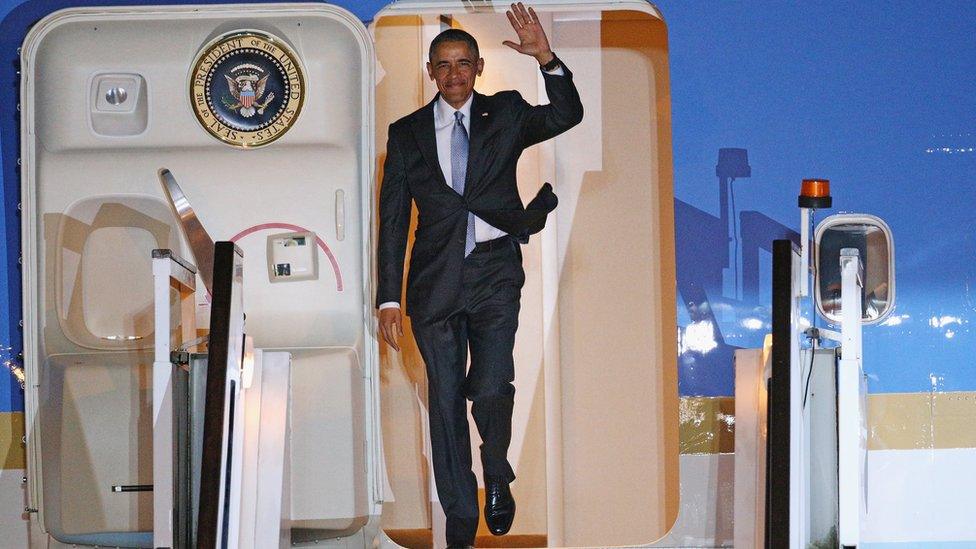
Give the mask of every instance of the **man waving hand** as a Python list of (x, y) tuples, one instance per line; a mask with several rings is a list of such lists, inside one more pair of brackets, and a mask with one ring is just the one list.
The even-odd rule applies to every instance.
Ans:
[[(546, 216), (557, 204), (550, 185), (545, 184), (526, 209), (519, 198), (515, 167), (523, 149), (558, 135), (582, 121), (583, 109), (569, 69), (555, 56), (534, 10), (515, 3), (506, 14), (519, 39), (503, 44), (538, 61), (550, 104), (531, 106), (514, 90), (487, 96), (474, 91), (475, 81), (485, 68), (475, 38), (463, 30), (449, 29), (436, 36), (429, 48), (428, 76), (436, 83), (438, 93), (429, 104), (391, 124), (380, 197), (379, 282), (377, 296), (380, 336), (396, 351), (402, 331), (400, 306), (405, 252), (412, 202), (417, 204), (419, 218), (407, 281), (406, 310), (411, 316), (415, 338), (426, 365), (433, 465), (438, 495), (447, 519), (448, 547), (472, 547), (478, 523), (477, 480), (471, 469), (471, 455), (465, 399), (472, 400), (472, 413), (482, 440), (481, 453), (486, 493), (485, 519), (492, 533), (499, 536), (509, 531), (516, 511), (509, 484), (516, 478), (507, 458), (515, 393), (513, 351), (524, 275), (519, 245), (544, 226)], [(468, 348), (472, 354), (470, 368), (466, 371)]]

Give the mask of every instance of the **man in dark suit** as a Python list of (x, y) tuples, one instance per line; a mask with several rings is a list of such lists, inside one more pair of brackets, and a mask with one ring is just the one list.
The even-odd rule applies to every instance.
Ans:
[[(508, 485), (516, 477), (507, 459), (514, 399), (513, 349), (518, 320), (520, 294), (524, 279), (519, 244), (543, 227), (547, 213), (556, 207), (556, 197), (547, 183), (526, 208), (521, 204), (516, 179), (517, 160), (525, 148), (560, 134), (582, 121), (583, 109), (570, 72), (552, 52), (536, 13), (519, 3), (506, 13), (520, 40), (504, 44), (539, 61), (550, 105), (531, 106), (514, 90), (487, 96), (474, 92), (474, 85), (484, 66), (476, 41), (466, 32), (451, 28), (436, 37), (430, 47), (427, 69), (439, 92), (431, 103), (391, 124), (380, 197), (379, 280), (377, 298), (380, 334), (397, 351), (403, 325), (399, 306), (412, 200), (420, 211), (407, 283), (406, 310), (411, 316), (414, 334), (427, 369), (430, 430), (436, 487), (447, 519), (446, 535), (448, 546), (472, 546), (478, 525), (477, 481), (471, 469), (471, 457), (465, 398), (472, 400), (472, 414), (483, 442), (481, 451), (486, 493), (485, 519), (493, 535), (505, 534), (511, 526), (516, 508)], [(471, 368), (465, 373), (469, 345), (471, 352)]]

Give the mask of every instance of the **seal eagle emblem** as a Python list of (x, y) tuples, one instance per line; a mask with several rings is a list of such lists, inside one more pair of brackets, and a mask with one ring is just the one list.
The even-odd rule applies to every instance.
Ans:
[(283, 41), (269, 34), (251, 30), (243, 30), (222, 35), (201, 50), (194, 63), (190, 84), (191, 104), (198, 121), (212, 135), (226, 144), (242, 148), (252, 148), (266, 145), (281, 137), (294, 125), (304, 102), (304, 73), (297, 57)]
[[(272, 91), (263, 101), (268, 75), (261, 78), (253, 74), (247, 73), (235, 78), (225, 74), (232, 100), (223, 97), (223, 104), (231, 109), (238, 109), (241, 116), (248, 118), (257, 113), (262, 114), (267, 106), (274, 100), (275, 95)], [(253, 65), (243, 65), (237, 68), (253, 67)]]

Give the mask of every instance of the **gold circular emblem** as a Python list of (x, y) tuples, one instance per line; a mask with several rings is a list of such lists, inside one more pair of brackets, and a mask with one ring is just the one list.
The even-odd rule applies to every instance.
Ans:
[(304, 102), (305, 78), (297, 56), (279, 39), (263, 32), (247, 30), (228, 33), (214, 40), (199, 53), (194, 63), (190, 81), (190, 95), (192, 108), (200, 124), (212, 135), (227, 144), (243, 148), (254, 148), (269, 144), (279, 138), (291, 128), (299, 115)]

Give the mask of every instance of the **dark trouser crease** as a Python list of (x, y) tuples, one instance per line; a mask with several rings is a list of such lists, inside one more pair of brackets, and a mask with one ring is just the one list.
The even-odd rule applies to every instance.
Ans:
[[(518, 320), (520, 291), (524, 281), (520, 250), (514, 240), (511, 245), (480, 253), (476, 251), (464, 260), (461, 308), (446, 319), (426, 323), (414, 318), (413, 331), (427, 369), (429, 414), (432, 456), (437, 493), (447, 519), (447, 544), (473, 544), (479, 520), (477, 480), (471, 469), (472, 464), (466, 400), (472, 400), (472, 415), (482, 440), (480, 450), (484, 475), (509, 483), (516, 477), (507, 457), (510, 441), (515, 388), (513, 351)], [(465, 376), (468, 346), (471, 350), (471, 364)]]

